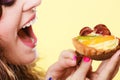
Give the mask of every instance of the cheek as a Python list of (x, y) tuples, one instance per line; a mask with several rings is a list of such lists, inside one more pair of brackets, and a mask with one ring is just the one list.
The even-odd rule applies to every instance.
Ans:
[[(1, 30), (0, 34), (4, 33), (5, 34), (9, 33), (7, 34), (16, 33), (17, 33), (17, 29), (18, 30), (20, 26), (21, 20), (22, 14), (21, 16), (22, 12), (18, 11), (20, 12), (12, 11), (14, 10), (8, 11), (10, 10), (7, 11), (6, 9), (2, 16), (0, 22), (0, 32)], [(12, 15), (10, 15), (11, 13)], [(13, 14), (14, 16), (12, 16)], [(15, 13), (13, 13), (13, 12), (14, 12)]]
[(0, 27), (0, 36), (1, 34), (0, 38), (1, 38), (5, 40), (5, 39), (9, 40), (7, 39), (11, 40), (13, 38), (14, 39), (16, 37), (17, 33), (17, 29), (18, 25), (16, 25), (12, 22), (8, 22), (8, 23), (1, 24)]
[(4, 21), (0, 21), (0, 38), (4, 41), (8, 43), (9, 41), (9, 43), (12, 42), (16, 42), (17, 38), (17, 31), (19, 27), (19, 25), (17, 25), (21, 22), (17, 21), (15, 23), (14, 19), (13, 21), (11, 21), (5, 19)]

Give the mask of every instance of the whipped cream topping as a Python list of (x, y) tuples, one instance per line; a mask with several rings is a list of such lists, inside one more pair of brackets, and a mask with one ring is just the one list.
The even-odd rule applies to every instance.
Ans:
[(87, 35), (90, 36), (100, 36), (102, 34), (96, 34), (94, 31), (89, 34)]
[(92, 47), (96, 49), (100, 49), (105, 50), (112, 49), (116, 48), (119, 43), (119, 41), (116, 37), (115, 39), (106, 41), (104, 42), (92, 45), (88, 45), (86, 46)]

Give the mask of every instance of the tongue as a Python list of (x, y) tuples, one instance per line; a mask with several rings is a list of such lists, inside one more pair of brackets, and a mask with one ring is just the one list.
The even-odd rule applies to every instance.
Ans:
[(31, 47), (35, 47), (36, 40), (35, 42), (36, 38), (34, 35), (33, 30), (32, 32), (32, 27), (28, 27), (24, 29), (21, 29), (18, 33), (18, 35), (22, 42), (26, 45)]

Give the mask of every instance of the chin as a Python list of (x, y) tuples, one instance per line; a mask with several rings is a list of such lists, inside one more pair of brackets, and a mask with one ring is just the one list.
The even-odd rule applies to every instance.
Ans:
[[(24, 48), (25, 49), (25, 51), (23, 50), (20, 53), (16, 53), (21, 55), (18, 55), (18, 57), (16, 56), (16, 58), (14, 58), (14, 60), (11, 61), (17, 61), (12, 63), (18, 64), (18, 65), (26, 65), (26, 64), (30, 64), (33, 63), (36, 59), (37, 58), (37, 53), (35, 49), (31, 49), (29, 48), (29, 49)], [(22, 56), (21, 56), (22, 55)]]
[(26, 55), (24, 62), (23, 60), (23, 64), (25, 61), (25, 64), (29, 64), (35, 61), (37, 57), (37, 55), (36, 50), (33, 51), (27, 54), (27, 57)]
[[(33, 56), (31, 57), (26, 58), (25, 56), (25, 58), (21, 60), (20, 64), (23, 65), (31, 64), (32, 63), (36, 60), (36, 56)], [(19, 63), (18, 62), (18, 64), (19, 64)]]

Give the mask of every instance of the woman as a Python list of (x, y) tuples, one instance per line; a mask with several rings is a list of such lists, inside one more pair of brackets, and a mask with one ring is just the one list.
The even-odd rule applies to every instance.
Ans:
[[(37, 56), (35, 48), (37, 41), (36, 37), (34, 34), (32, 29), (32, 25), (36, 17), (36, 12), (35, 8), (40, 4), (41, 0), (0, 0), (0, 80), (44, 80), (43, 77), (43, 73), (41, 72), (37, 72), (34, 68), (35, 64), (35, 60)], [(64, 51), (60, 56), (59, 60), (48, 69), (45, 80), (83, 80), (87, 79), (94, 80), (108, 80), (114, 78), (110, 76), (114, 76), (119, 66), (117, 63), (119, 61), (119, 57), (120, 51), (119, 51), (109, 60), (103, 62), (95, 73), (92, 72), (91, 69), (92, 60), (86, 57), (80, 59), (84, 59), (79, 63), (81, 65), (77, 65), (77, 57), (75, 52), (70, 50), (66, 51)], [(110, 63), (114, 63), (115, 64), (109, 67)], [(105, 71), (106, 75), (101, 74)], [(99, 70), (103, 70), (104, 71), (100, 72), (99, 71)], [(99, 74), (97, 74), (98, 72), (99, 72)], [(102, 69), (104, 68), (105, 70)]]
[(36, 17), (36, 13), (35, 8), (40, 4), (40, 0), (4, 0), (0, 0), (0, 80), (39, 80), (38, 76), (37, 78), (37, 73), (33, 78), (33, 76), (35, 73), (29, 65), (25, 65), (25, 64), (29, 64), (35, 60), (36, 56), (35, 48), (36, 44), (37, 41), (35, 36), (32, 30), (32, 26), (31, 26)]

